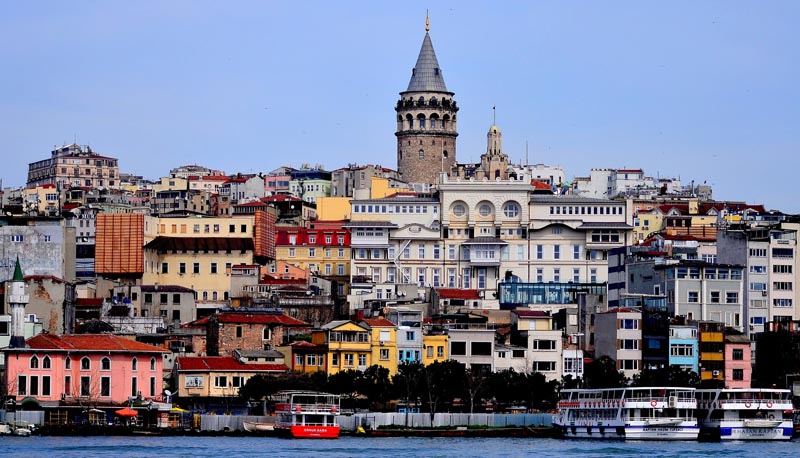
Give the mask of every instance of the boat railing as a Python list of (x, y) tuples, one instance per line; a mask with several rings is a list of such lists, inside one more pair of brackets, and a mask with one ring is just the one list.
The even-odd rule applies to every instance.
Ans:
[(734, 399), (719, 399), (719, 403), (722, 405), (740, 405), (747, 408), (753, 407), (766, 408), (777, 408), (782, 409), (791, 408), (792, 405), (792, 401), (788, 399), (744, 399), (736, 398)]
[(663, 421), (675, 420), (686, 421), (692, 421), (697, 419), (692, 415), (680, 415), (676, 416), (654, 417), (641, 416), (635, 417), (628, 417), (627, 420), (630, 421), (642, 422)]
[(276, 405), (276, 412), (283, 413), (291, 412), (300, 413), (304, 412), (307, 413), (329, 413), (338, 414), (340, 411), (339, 406), (334, 404), (316, 403), (297, 403), (291, 404), (286, 403)]
[(673, 395), (655, 396), (643, 396), (629, 397), (624, 400), (630, 402), (650, 402), (654, 401), (659, 402), (664, 402), (666, 403), (673, 399), (677, 402), (696, 402), (696, 399), (694, 395), (683, 395), (671, 394)]

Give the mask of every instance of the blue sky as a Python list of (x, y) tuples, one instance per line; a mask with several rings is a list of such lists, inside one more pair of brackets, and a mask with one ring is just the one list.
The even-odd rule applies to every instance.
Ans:
[(479, 161), (495, 105), (506, 151), (516, 163), (524, 159), (527, 140), (531, 163), (562, 165), (568, 178), (587, 175), (592, 167), (642, 167), (649, 175), (712, 183), (716, 199), (741, 200), (800, 214), (800, 205), (790, 188), (800, 164), (800, 38), (796, 21), (800, 14), (800, 2), (679, 1), (671, 2), (524, 2), (297, 2), (235, 1), (47, 2), (6, 2), (0, 20), (0, 134), (5, 144), (0, 176), (5, 187), (25, 184), (28, 163), (48, 157), (53, 146), (74, 142), (91, 145), (97, 153), (118, 157), (121, 171), (157, 178), (174, 166), (196, 163), (233, 172), (269, 171), (283, 164), (320, 163), (330, 170), (354, 162), (396, 167), (393, 105), (406, 87), (423, 38), (425, 9), (430, 8), (431, 36), (448, 87), (459, 104), (458, 162)]

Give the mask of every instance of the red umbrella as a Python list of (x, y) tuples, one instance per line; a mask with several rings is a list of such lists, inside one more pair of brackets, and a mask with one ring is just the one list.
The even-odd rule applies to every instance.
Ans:
[(134, 410), (129, 407), (125, 407), (125, 408), (115, 411), (115, 414), (119, 416), (126, 417), (134, 417), (138, 415), (138, 412)]

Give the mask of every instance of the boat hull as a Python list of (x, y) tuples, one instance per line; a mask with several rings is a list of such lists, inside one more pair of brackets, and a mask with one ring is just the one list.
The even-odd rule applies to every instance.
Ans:
[(335, 439), (339, 437), (340, 431), (340, 426), (314, 426), (310, 425), (306, 426), (302, 425), (294, 425), (292, 426), (276, 426), (275, 431), (287, 437), (302, 439)]
[(710, 424), (702, 426), (703, 433), (709, 437), (721, 440), (760, 441), (783, 440), (791, 440), (793, 433), (793, 428), (790, 422), (784, 422), (781, 427), (760, 428), (744, 426), (741, 422), (730, 422), (721, 426), (717, 424)]

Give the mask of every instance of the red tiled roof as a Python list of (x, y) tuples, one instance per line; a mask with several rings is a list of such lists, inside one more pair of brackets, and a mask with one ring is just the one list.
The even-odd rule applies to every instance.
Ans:
[(77, 298), (75, 301), (75, 307), (101, 307), (103, 303), (103, 298)]
[(278, 194), (266, 197), (259, 199), (263, 202), (270, 202), (291, 201), (302, 201), (302, 199), (294, 196), (282, 194)]
[(534, 189), (539, 190), (546, 190), (548, 191), (552, 189), (550, 185), (546, 183), (536, 180), (532, 180), (531, 183), (531, 187), (532, 185)]
[(33, 281), (37, 282), (45, 280), (50, 280), (57, 283), (67, 283), (66, 280), (50, 275), (28, 275), (24, 276), (24, 281)]
[(168, 351), (162, 348), (146, 344), (130, 339), (110, 334), (75, 334), (59, 336), (42, 333), (27, 340), (28, 350), (85, 351), (99, 351), (139, 353), (145, 352), (150, 353), (168, 353)]
[(464, 299), (469, 300), (473, 299), (475, 300), (479, 299), (478, 292), (477, 290), (468, 289), (448, 288), (439, 288), (435, 290), (441, 299)]
[(220, 313), (216, 315), (217, 320), (222, 323), (236, 323), (259, 324), (278, 324), (286, 326), (309, 326), (309, 324), (284, 314), (272, 313)]
[(395, 324), (386, 318), (381, 317), (379, 318), (367, 318), (363, 319), (364, 323), (371, 327), (395, 327)]
[(239, 361), (232, 357), (178, 357), (175, 363), (178, 367), (179, 372), (188, 372), (233, 371), (241, 372), (244, 371), (267, 372), (284, 372), (288, 371), (288, 367), (283, 364), (274, 364), (258, 363), (246, 364)]
[(245, 207), (268, 207), (268, 204), (265, 203), (260, 201), (250, 201), (252, 202), (243, 203), (234, 205), (234, 207), (240, 208)]

